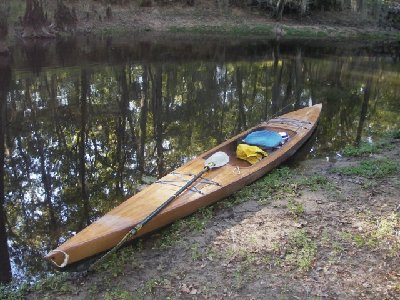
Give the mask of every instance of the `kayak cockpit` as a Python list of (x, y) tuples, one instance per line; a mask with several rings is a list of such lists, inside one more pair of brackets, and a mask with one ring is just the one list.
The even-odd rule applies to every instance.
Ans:
[[(264, 130), (272, 131), (277, 133), (282, 132), (286, 132), (288, 135), (288, 142), (296, 135), (296, 131), (289, 130), (286, 128), (267, 126), (260, 126), (240, 136), (236, 139), (226, 144), (223, 144), (211, 153), (204, 157), (204, 160), (211, 156), (216, 152), (221, 151), (226, 153), (229, 157), (229, 165), (242, 168), (249, 167), (253, 166), (247, 161), (238, 158), (236, 152), (237, 147), (247, 135), (253, 132)], [(268, 149), (262, 149), (270, 155), (275, 151), (280, 148), (272, 148)]]

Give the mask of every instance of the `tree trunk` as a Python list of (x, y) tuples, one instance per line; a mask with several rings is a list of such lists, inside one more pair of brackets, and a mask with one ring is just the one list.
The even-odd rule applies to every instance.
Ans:
[(52, 38), (56, 36), (51, 32), (49, 27), (49, 23), (45, 15), (42, 4), (40, 0), (26, 0), (26, 7), (25, 14), (23, 20), (23, 29), (22, 38)]
[(7, 55), (9, 54), (9, 50), (7, 45), (6, 44), (6, 40), (8, 33), (8, 22), (9, 8), (9, 4), (2, 4), (4, 3), (0, 4), (0, 56)]

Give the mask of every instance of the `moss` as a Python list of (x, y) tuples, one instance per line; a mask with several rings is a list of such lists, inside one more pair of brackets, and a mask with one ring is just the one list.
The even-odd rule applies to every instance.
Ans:
[(333, 168), (331, 171), (335, 173), (348, 176), (352, 176), (354, 175), (369, 178), (382, 178), (386, 176), (394, 175), (400, 171), (400, 166), (399, 162), (388, 159), (384, 158), (386, 159), (364, 160), (354, 166), (349, 166), (338, 168)]
[(285, 27), (286, 35), (288, 37), (310, 38), (325, 38), (329, 36), (329, 34), (325, 31), (317, 30), (302, 28), (289, 27)]
[(386, 141), (382, 141), (374, 143), (361, 143), (360, 145), (356, 146), (350, 146), (352, 145), (346, 146), (343, 150), (343, 154), (344, 156), (353, 157), (357, 157), (380, 153), (384, 150), (389, 150), (393, 148), (393, 146), (390, 142), (385, 140)]
[(212, 26), (208, 25), (185, 27), (181, 27), (173, 26), (169, 27), (168, 31), (175, 33), (183, 33), (206, 34), (217, 34), (240, 35), (260, 35), (273, 37), (273, 26), (267, 25), (261, 25), (249, 26), (245, 25), (239, 26)]

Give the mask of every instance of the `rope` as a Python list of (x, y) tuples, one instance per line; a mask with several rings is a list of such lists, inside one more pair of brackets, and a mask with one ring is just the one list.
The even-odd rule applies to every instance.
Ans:
[(52, 261), (56, 266), (60, 268), (64, 268), (68, 263), (69, 259), (69, 255), (65, 252), (61, 250), (53, 250), (53, 252), (59, 252), (63, 254), (64, 255), (64, 259), (63, 263), (59, 265), (60, 264), (57, 264), (54, 260)]
[[(178, 181), (157, 181), (154, 183), (160, 184), (174, 186), (178, 187), (182, 187), (182, 186), (175, 183), (176, 182), (180, 182)], [(195, 193), (200, 193), (198, 194), (204, 195), (204, 192), (203, 192), (194, 186), (194, 187), (189, 188), (187, 189)]]

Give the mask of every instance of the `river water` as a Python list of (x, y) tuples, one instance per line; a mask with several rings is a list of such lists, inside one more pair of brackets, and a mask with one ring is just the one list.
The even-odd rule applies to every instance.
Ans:
[[(323, 43), (319, 41), (290, 41), (286, 42), (210, 37), (204, 43), (204, 38), (188, 38), (184, 36), (164, 36), (134, 35), (129, 39), (81, 37), (67, 40), (26, 42), (12, 47), (12, 57), (0, 57), (1, 153), (1, 200), (6, 218), (0, 232), (7, 232), (9, 260), (15, 281), (33, 281), (52, 269), (42, 259), (44, 254), (134, 193), (150, 180), (164, 174), (229, 137), (264, 120), (312, 104), (323, 103), (321, 120), (316, 133), (295, 159), (304, 159), (315, 156), (328, 156), (334, 158), (345, 145), (373, 140), (382, 133), (400, 126), (400, 45), (396, 43), (361, 43), (342, 41)], [(0, 272), (5, 272), (9, 261), (2, 251)]]

